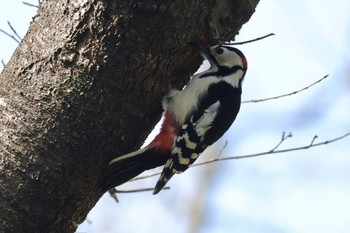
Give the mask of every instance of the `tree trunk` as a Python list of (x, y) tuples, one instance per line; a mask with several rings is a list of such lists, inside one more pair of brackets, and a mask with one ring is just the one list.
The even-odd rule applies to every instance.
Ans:
[(73, 232), (102, 195), (99, 184), (108, 161), (116, 155), (126, 153), (138, 148), (160, 118), (161, 112), (161, 98), (172, 87), (181, 88), (201, 63), (200, 57), (193, 52), (187, 44), (193, 42), (211, 44), (232, 39), (244, 22), (248, 22), (259, 0), (159, 1), (149, 1), (58, 0), (43, 2), (30, 27), (29, 31), (0, 76), (0, 209), (0, 232)]

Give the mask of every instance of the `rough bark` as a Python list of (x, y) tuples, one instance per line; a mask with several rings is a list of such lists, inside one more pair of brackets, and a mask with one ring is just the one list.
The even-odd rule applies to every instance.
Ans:
[(0, 228), (0, 232), (73, 232), (77, 224), (83, 221), (89, 211), (95, 204), (102, 194), (99, 186), (104, 168), (112, 157), (138, 148), (160, 117), (161, 109), (161, 97), (172, 87), (181, 87), (186, 83), (190, 73), (195, 72), (202, 60), (191, 50), (187, 44), (194, 41), (209, 44), (232, 39), (244, 22), (248, 22), (259, 0), (156, 1), (56, 0), (58, 1), (44, 1), (33, 21), (27, 34), (0, 77)]

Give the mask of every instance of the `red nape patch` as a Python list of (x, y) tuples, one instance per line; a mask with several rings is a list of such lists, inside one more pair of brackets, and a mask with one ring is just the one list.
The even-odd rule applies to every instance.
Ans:
[(245, 69), (249, 68), (248, 67), (247, 59), (244, 57), (242, 57), (242, 62), (244, 70)]
[(154, 139), (147, 147), (154, 150), (158, 151), (162, 154), (168, 154), (172, 147), (174, 142), (174, 138), (178, 133), (180, 129), (180, 127), (177, 123), (171, 112), (167, 111), (166, 110), (163, 123), (159, 133)]

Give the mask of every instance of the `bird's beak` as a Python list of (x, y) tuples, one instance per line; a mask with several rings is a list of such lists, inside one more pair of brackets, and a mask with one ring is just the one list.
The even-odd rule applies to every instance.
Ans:
[(204, 58), (210, 60), (210, 57), (211, 53), (210, 48), (202, 45), (200, 45), (196, 43), (189, 43), (189, 45), (200, 53), (203, 57)]

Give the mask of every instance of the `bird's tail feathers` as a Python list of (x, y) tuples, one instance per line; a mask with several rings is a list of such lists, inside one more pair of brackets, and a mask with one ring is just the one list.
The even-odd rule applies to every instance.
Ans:
[(172, 159), (168, 159), (166, 163), (162, 172), (157, 182), (153, 191), (153, 195), (155, 195), (159, 193), (164, 187), (166, 184), (172, 177), (175, 173), (179, 173), (176, 171), (175, 171), (173, 167), (174, 163)]
[(136, 151), (132, 152), (128, 154), (120, 156), (110, 161), (110, 162), (105, 173), (104, 179), (101, 186), (103, 191), (108, 191), (108, 190), (124, 183), (135, 177), (140, 174), (144, 171), (163, 165), (166, 161), (166, 157), (158, 154), (154, 150), (148, 149), (147, 147)]

